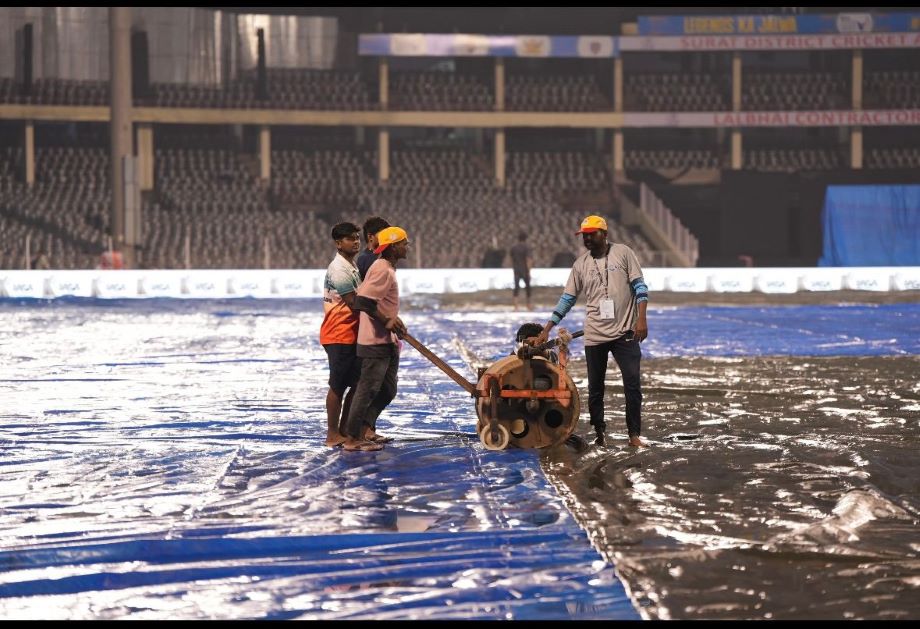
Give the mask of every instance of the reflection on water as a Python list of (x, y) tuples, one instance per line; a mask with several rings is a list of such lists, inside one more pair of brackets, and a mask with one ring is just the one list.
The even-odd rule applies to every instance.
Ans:
[[(622, 576), (637, 609), (647, 618), (908, 618), (920, 616), (920, 459), (920, 308), (915, 304), (857, 307), (651, 309), (652, 338), (644, 346), (644, 435), (653, 447), (637, 451), (625, 447), (625, 435), (614, 435), (606, 449), (484, 452), (474, 433), (476, 418), (471, 397), (411, 349), (403, 352), (398, 396), (381, 419), (381, 430), (398, 438), (379, 453), (344, 453), (324, 448), (326, 356), (316, 339), (322, 312), (318, 302), (64, 302), (0, 305), (0, 613), (5, 618), (554, 618), (637, 618), (611, 566)], [(477, 360), (487, 364), (511, 352), (514, 332), (531, 314), (430, 309), (404, 316), (412, 333), (462, 374)], [(622, 431), (622, 389), (611, 365), (608, 427)], [(577, 341), (570, 369), (584, 396), (586, 387), (582, 347)], [(569, 329), (579, 329), (577, 310)]]
[[(64, 302), (0, 303), (0, 593), (0, 617), (65, 619), (262, 618), (351, 619), (639, 618), (610, 565), (599, 556), (542, 473), (535, 451), (484, 452), (474, 432), (476, 417), (470, 396), (413, 350), (403, 354), (398, 397), (381, 418), (380, 430), (397, 438), (382, 451), (346, 453), (323, 446), (328, 366), (317, 338), (323, 310), (319, 301), (267, 303), (244, 300), (224, 302), (148, 301), (138, 303)], [(403, 320), (459, 370), (464, 363), (437, 322), (409, 313)]]
[[(543, 465), (600, 550), (615, 563), (647, 618), (917, 618), (920, 614), (920, 414), (914, 407), (920, 399), (920, 357), (768, 358), (733, 360), (695, 358), (650, 360), (643, 362), (646, 392), (643, 430), (653, 447), (637, 451), (625, 447), (625, 435), (605, 450), (595, 448), (585, 457), (560, 448), (543, 455)], [(607, 408), (622, 408), (622, 393), (608, 387)]]

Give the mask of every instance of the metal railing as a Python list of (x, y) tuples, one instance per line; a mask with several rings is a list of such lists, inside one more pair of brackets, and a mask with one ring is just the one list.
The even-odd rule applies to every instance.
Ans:
[(688, 262), (690, 266), (696, 266), (699, 256), (699, 241), (674, 215), (663, 202), (644, 182), (640, 184), (640, 197), (639, 210), (651, 220)]

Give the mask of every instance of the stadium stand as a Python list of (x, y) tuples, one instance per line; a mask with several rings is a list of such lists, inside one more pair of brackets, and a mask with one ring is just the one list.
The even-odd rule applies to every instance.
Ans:
[(742, 82), (742, 110), (766, 111), (823, 110), (846, 109), (850, 107), (849, 82), (842, 74), (826, 72), (749, 72), (744, 74)]
[(491, 86), (477, 76), (456, 74), (451, 72), (405, 72), (394, 72), (391, 76), (389, 100), (390, 108), (395, 110), (462, 111), (484, 111), (493, 110), (495, 101)]
[[(361, 212), (380, 214), (409, 228), (416, 246), (406, 265), (479, 267), (488, 251), (507, 248), (519, 227), (563, 225), (586, 209), (617, 217), (619, 190), (611, 173), (611, 130), (585, 130), (588, 139), (545, 127), (528, 136), (509, 128), (504, 187), (497, 186), (487, 130), (477, 129), (478, 141), (461, 144), (443, 139), (449, 133), (442, 129), (408, 139), (395, 132), (390, 142), (389, 181), (380, 182), (373, 127), (314, 128), (271, 126), (271, 179), (262, 181), (254, 126), (155, 124), (154, 188), (143, 195), (141, 266), (161, 268), (202, 267), (324, 267), (328, 261), (330, 227), (341, 219), (364, 221)], [(21, 122), (0, 121), (0, 265), (17, 268), (27, 265), (25, 241), (31, 252), (50, 252), (56, 268), (94, 267), (108, 235), (111, 197), (107, 124), (36, 122), (35, 183), (25, 185)], [(155, 82), (133, 105), (162, 108), (313, 110), (349, 112), (378, 110), (378, 67), (374, 62), (337, 63), (335, 69), (266, 68), (266, 97), (259, 97), (257, 69), (237, 70), (221, 86)], [(721, 53), (666, 54), (629, 58), (623, 78), (624, 109), (635, 113), (731, 111), (732, 103), (730, 60)], [(741, 80), (741, 111), (847, 110), (852, 107), (850, 51), (831, 51), (813, 59), (807, 51), (794, 62), (774, 63), (773, 53), (748, 57)], [(512, 112), (604, 112), (613, 110), (610, 59), (506, 59), (505, 109)], [(731, 166), (730, 129), (625, 129), (623, 168), (648, 180), (672, 182), (691, 169), (698, 180), (719, 180)], [(493, 111), (496, 106), (492, 62), (408, 62), (390, 68), (388, 106), (393, 111)], [(752, 174), (828, 174), (851, 168), (848, 127), (790, 133), (775, 129), (744, 129), (740, 171)], [(866, 52), (862, 107), (866, 109), (920, 108), (920, 74), (899, 51)], [(41, 77), (25, 92), (19, 78), (0, 77), (0, 105), (110, 106), (108, 82)], [(866, 171), (920, 171), (920, 146), (909, 127), (866, 128), (863, 164)], [(580, 251), (567, 229), (542, 229), (532, 243), (536, 265), (549, 265), (561, 253)], [(614, 237), (630, 243), (647, 264), (657, 255), (641, 233), (613, 222)], [(464, 241), (443, 236), (463, 232)]]
[(624, 81), (624, 101), (626, 109), (632, 111), (665, 112), (688, 111), (723, 111), (731, 109), (730, 86), (724, 78), (702, 73), (672, 73), (641, 73), (628, 75)]

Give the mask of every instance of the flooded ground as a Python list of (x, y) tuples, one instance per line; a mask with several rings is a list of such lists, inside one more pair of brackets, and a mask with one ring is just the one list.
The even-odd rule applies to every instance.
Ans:
[(825, 619), (829, 618), (904, 619), (920, 617), (920, 361), (920, 357), (781, 357), (749, 358), (669, 358), (644, 361), (644, 431), (652, 447), (638, 451), (625, 446), (621, 391), (607, 391), (607, 409), (616, 409), (616, 420), (607, 424), (621, 435), (605, 448), (593, 447), (583, 455), (561, 447), (543, 455), (543, 466), (601, 552), (614, 563), (646, 617), (666, 619)]
[[(652, 447), (638, 451), (626, 446), (622, 388), (615, 362), (610, 361), (606, 400), (608, 433), (615, 436), (606, 447), (577, 452), (565, 446), (541, 453), (544, 470), (601, 553), (614, 563), (643, 617), (653, 619), (903, 619), (920, 617), (920, 383), (920, 294), (845, 292), (780, 295), (656, 293), (650, 308), (650, 337), (643, 345), (644, 436)], [(533, 319), (542, 322), (554, 304), (559, 290), (535, 290)], [(578, 346), (570, 370), (585, 400), (588, 392), (583, 355)], [(499, 291), (483, 295), (483, 303), (499, 310), (507, 295)], [(462, 296), (448, 296), (450, 307), (464, 308)], [(579, 433), (593, 435), (583, 412)]]

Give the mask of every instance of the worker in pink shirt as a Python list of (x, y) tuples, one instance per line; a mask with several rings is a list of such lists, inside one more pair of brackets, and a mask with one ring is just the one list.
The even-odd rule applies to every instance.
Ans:
[(343, 448), (349, 451), (379, 451), (391, 439), (376, 434), (376, 419), (395, 397), (397, 390), (397, 376), (399, 360), (399, 338), (408, 331), (398, 315), (399, 298), (396, 268), (399, 260), (407, 258), (409, 243), (407, 232), (400, 227), (390, 226), (377, 233), (378, 246), (374, 251), (381, 257), (372, 264), (357, 291), (353, 309), (359, 311), (357, 356), (361, 359), (361, 373), (344, 430), (345, 441)]

